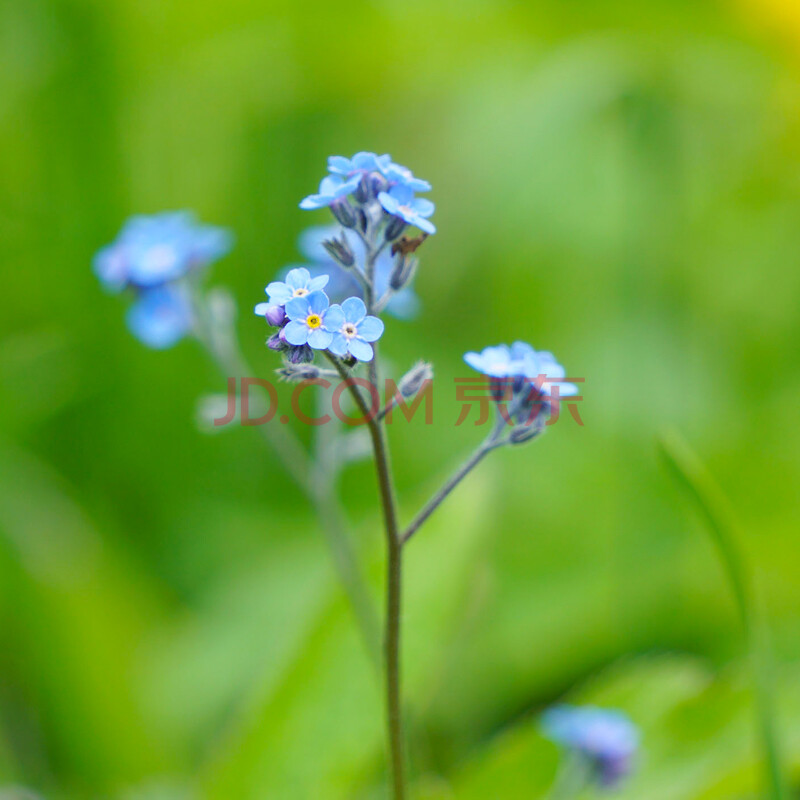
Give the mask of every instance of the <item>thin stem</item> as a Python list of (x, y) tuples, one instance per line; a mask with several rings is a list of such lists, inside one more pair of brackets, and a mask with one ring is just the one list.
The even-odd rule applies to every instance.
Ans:
[(702, 516), (716, 546), (723, 567), (734, 595), (744, 633), (754, 681), (757, 709), (757, 719), (763, 748), (770, 800), (786, 800), (788, 796), (775, 723), (775, 701), (772, 680), (772, 659), (768, 640), (765, 620), (753, 588), (753, 577), (739, 548), (736, 526), (727, 498), (691, 448), (677, 433), (673, 432), (660, 437), (661, 450), (674, 475), (691, 496)]
[[(394, 800), (405, 800), (405, 780), (400, 669), (402, 578), (402, 543), (399, 530), (390, 461), (385, 430), (367, 405), (358, 386), (351, 382), (349, 373), (340, 360), (326, 351), (325, 355), (335, 367), (349, 388), (359, 410), (366, 420), (372, 441), (386, 536), (388, 563), (387, 567), (385, 649), (387, 722), (393, 793)], [(371, 376), (377, 375), (377, 368), (370, 369)]]
[(488, 453), (505, 443), (498, 439), (505, 423), (501, 417), (489, 435), (436, 493), (421, 510), (401, 535), (401, 544), (405, 545), (417, 531), (428, 519), (459, 484), (482, 460)]

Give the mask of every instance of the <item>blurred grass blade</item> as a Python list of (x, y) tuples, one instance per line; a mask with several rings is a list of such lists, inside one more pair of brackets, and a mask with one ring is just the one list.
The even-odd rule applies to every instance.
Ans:
[(785, 800), (789, 797), (782, 767), (775, 722), (773, 688), (773, 667), (764, 619), (754, 591), (752, 576), (738, 543), (737, 526), (728, 500), (710, 473), (684, 439), (675, 431), (666, 431), (659, 439), (660, 450), (674, 478), (690, 496), (712, 536), (727, 578), (735, 597), (745, 636), (755, 685), (758, 718), (770, 788), (769, 797), (773, 800)]

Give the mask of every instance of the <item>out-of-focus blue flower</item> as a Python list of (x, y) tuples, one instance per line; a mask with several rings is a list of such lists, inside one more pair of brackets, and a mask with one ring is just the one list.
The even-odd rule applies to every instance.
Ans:
[(308, 344), (312, 349), (326, 349), (330, 344), (333, 338), (333, 334), (325, 328), (326, 317), (329, 311), (329, 299), (323, 291), (315, 291), (304, 297), (296, 297), (288, 301), (285, 307), (286, 313), (290, 320), (282, 330), (283, 335), (288, 343), (295, 346)]
[(399, 217), (409, 224), (417, 227), (428, 234), (434, 234), (436, 230), (435, 226), (427, 219), (434, 213), (435, 207), (431, 201), (423, 198), (416, 198), (412, 189), (405, 185), (399, 184), (390, 189), (389, 192), (382, 192), (377, 196), (386, 213)]
[(391, 157), (387, 154), (379, 156), (372, 152), (362, 151), (357, 153), (350, 159), (340, 156), (331, 156), (328, 160), (328, 169), (330, 173), (348, 178), (366, 172), (376, 171), (381, 172), (391, 164)]
[(481, 352), (469, 352), (464, 355), (464, 360), (468, 365), (492, 378), (498, 379), (509, 378), (522, 378), (535, 388), (541, 400), (546, 401), (555, 396), (563, 398), (578, 394), (578, 388), (572, 383), (563, 380), (566, 374), (565, 370), (548, 351), (537, 351), (526, 342), (516, 341), (510, 347), (504, 344), (484, 348)]
[(392, 162), (387, 166), (382, 169), (382, 173), (391, 186), (399, 185), (404, 186), (414, 192), (430, 191), (432, 187), (430, 183), (422, 179), (416, 178), (413, 174), (411, 170), (404, 166)]
[(191, 331), (193, 320), (191, 306), (187, 293), (177, 286), (163, 286), (143, 291), (127, 312), (127, 324), (132, 333), (145, 344), (156, 349), (164, 349), (172, 346)]
[(370, 343), (379, 340), (384, 330), (384, 323), (377, 317), (368, 315), (364, 302), (359, 297), (350, 297), (341, 304), (330, 307), (325, 318), (325, 327), (334, 334), (329, 347), (330, 351), (341, 357), (349, 354), (361, 361), (371, 361), (375, 353)]
[(205, 266), (226, 254), (232, 246), (233, 238), (230, 232), (221, 228), (199, 224), (190, 211), (162, 213), (150, 216), (134, 216), (127, 221), (115, 241), (98, 252), (94, 260), (95, 272), (106, 287), (113, 291), (119, 291), (128, 286), (147, 289), (181, 278), (193, 269)]
[[(361, 284), (357, 281), (352, 272), (344, 269), (333, 260), (322, 245), (322, 241), (337, 236), (344, 236), (358, 263), (364, 263), (364, 246), (361, 240), (342, 231), (338, 226), (314, 226), (305, 230), (299, 238), (298, 247), (302, 255), (310, 261), (308, 269), (312, 275), (330, 274), (330, 282), (326, 287), (326, 292), (334, 302), (339, 302), (350, 295), (362, 296)], [(399, 319), (411, 319), (419, 313), (420, 302), (418, 297), (410, 285), (392, 295), (385, 312)], [(394, 266), (394, 256), (385, 248), (378, 257), (375, 266), (375, 285), (377, 297), (382, 297), (389, 288), (389, 282)]]
[[(304, 267), (290, 269), (283, 281), (276, 281), (269, 283), (265, 290), (269, 297), (270, 304), (284, 305), (294, 297), (304, 297), (315, 291), (323, 289), (327, 284), (329, 279), (329, 275), (319, 275), (312, 277), (308, 269)], [(265, 305), (260, 303), (256, 308), (256, 314), (265, 313), (266, 307), (263, 312), (258, 310)]]
[(339, 175), (329, 175), (321, 180), (318, 193), (307, 196), (299, 204), (301, 209), (308, 210), (318, 209), (326, 207), (354, 192), (360, 183), (360, 176), (357, 175), (347, 180)]
[(563, 705), (548, 710), (542, 717), (542, 729), (546, 737), (587, 759), (594, 770), (598, 782), (605, 787), (612, 787), (630, 773), (639, 744), (639, 733), (637, 728), (627, 716), (620, 712), (588, 706), (582, 707)]

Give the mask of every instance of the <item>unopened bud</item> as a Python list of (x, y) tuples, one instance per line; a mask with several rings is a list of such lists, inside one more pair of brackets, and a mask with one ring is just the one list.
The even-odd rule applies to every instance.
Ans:
[(346, 198), (341, 198), (333, 202), (330, 206), (331, 211), (338, 222), (345, 228), (353, 228), (356, 223), (356, 215), (355, 211)]
[(390, 286), (394, 291), (398, 291), (408, 285), (413, 279), (418, 266), (418, 260), (414, 256), (406, 255), (399, 253), (396, 258), (394, 267), (390, 277)]
[(290, 382), (299, 382), (318, 379), (322, 371), (317, 367), (312, 364), (304, 364), (306, 363), (296, 364), (288, 362), (275, 371), (282, 380)]
[(365, 172), (361, 177), (360, 183), (353, 193), (354, 198), (358, 203), (363, 204), (367, 202), (371, 197), (371, 190), (370, 181), (368, 176)]
[(396, 240), (403, 232), (406, 227), (406, 223), (400, 216), (391, 216), (384, 232), (386, 240), (390, 242)]
[(286, 349), (288, 345), (282, 337), (282, 330), (274, 334), (267, 340), (266, 344), (271, 350), (280, 352)]
[(291, 346), (288, 352), (287, 357), (289, 362), (294, 365), (312, 362), (314, 357), (313, 350), (307, 345), (301, 345), (299, 346)]
[(431, 363), (420, 361), (411, 368), (401, 379), (398, 386), (400, 393), (407, 398), (414, 396), (425, 384), (433, 379), (433, 369)]
[(274, 327), (281, 327), (286, 323), (287, 319), (285, 312), (284, 307), (280, 305), (270, 305), (266, 310), (264, 315), (267, 322)]
[(384, 176), (377, 172), (373, 172), (370, 176), (370, 185), (372, 197), (377, 197), (382, 192), (388, 191), (389, 187), (389, 182)]
[(323, 246), (332, 258), (340, 265), (345, 268), (353, 267), (355, 261), (355, 257), (344, 235), (341, 239), (333, 238), (323, 241)]
[(534, 439), (542, 432), (543, 428), (537, 421), (531, 424), (525, 424), (514, 427), (509, 435), (509, 442), (514, 445), (526, 443)]

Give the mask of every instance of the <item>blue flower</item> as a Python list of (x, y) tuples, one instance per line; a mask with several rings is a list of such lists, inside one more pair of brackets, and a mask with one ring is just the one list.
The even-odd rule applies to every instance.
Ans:
[(430, 183), (424, 180), (415, 177), (409, 168), (392, 162), (382, 169), (382, 173), (391, 186), (399, 185), (404, 186), (414, 192), (430, 191), (432, 187)]
[(437, 231), (435, 227), (427, 218), (434, 214), (435, 206), (431, 201), (423, 198), (415, 198), (412, 189), (405, 185), (399, 184), (391, 188), (389, 192), (381, 192), (378, 196), (379, 201), (387, 213), (399, 217), (409, 224), (417, 227), (428, 234), (433, 234)]
[(307, 196), (299, 204), (301, 209), (307, 210), (327, 207), (350, 194), (358, 188), (360, 181), (360, 176), (358, 175), (347, 180), (338, 175), (324, 177), (320, 183), (318, 193)]
[(367, 310), (363, 301), (357, 297), (349, 297), (340, 306), (334, 305), (329, 309), (325, 318), (325, 327), (334, 334), (329, 347), (331, 352), (341, 357), (349, 354), (361, 361), (371, 361), (374, 355), (373, 349), (369, 343), (377, 341), (384, 331), (384, 324), (379, 318), (367, 315)]
[[(284, 281), (271, 282), (265, 290), (269, 297), (270, 304), (284, 305), (293, 298), (307, 296), (311, 293), (322, 289), (328, 284), (329, 275), (319, 275), (313, 278), (307, 268), (301, 267), (289, 270)], [(256, 308), (256, 314), (262, 314), (260, 307), (265, 308), (265, 304), (259, 304)]]
[(578, 395), (578, 388), (573, 384), (563, 380), (566, 374), (565, 369), (557, 362), (552, 353), (545, 351), (537, 351), (527, 343), (518, 341), (509, 346), (503, 344), (484, 348), (480, 353), (470, 351), (463, 356), (468, 365), (494, 379), (512, 378), (517, 379), (524, 379), (535, 388), (540, 400), (547, 403), (555, 396), (561, 398)]
[(624, 713), (589, 706), (581, 707), (562, 705), (549, 710), (542, 716), (542, 728), (546, 737), (586, 759), (594, 770), (596, 778), (604, 787), (613, 787), (629, 773), (640, 742), (638, 729)]
[(94, 260), (95, 272), (106, 287), (113, 291), (119, 291), (126, 287), (149, 288), (181, 278), (193, 269), (205, 266), (226, 254), (232, 246), (233, 237), (226, 229), (198, 224), (192, 213), (184, 212), (167, 212), (150, 216), (134, 216), (128, 220), (114, 242), (98, 252)]
[(295, 346), (307, 344), (314, 349), (327, 349), (333, 339), (333, 335), (325, 326), (327, 314), (329, 313), (329, 299), (323, 291), (314, 291), (306, 296), (293, 298), (286, 303), (285, 308), (289, 321), (283, 330), (283, 334), (288, 343)]
[(348, 177), (374, 171), (382, 171), (391, 164), (391, 157), (387, 154), (379, 156), (372, 152), (361, 151), (357, 153), (350, 159), (340, 156), (331, 156), (328, 160), (328, 169), (330, 173), (337, 175)]
[[(302, 255), (310, 261), (308, 268), (312, 275), (330, 274), (330, 282), (326, 287), (326, 293), (336, 302), (352, 295), (362, 296), (362, 287), (351, 271), (345, 270), (334, 261), (322, 245), (323, 240), (339, 236), (344, 236), (358, 263), (364, 263), (364, 245), (360, 239), (349, 235), (334, 224), (330, 226), (314, 226), (305, 230), (299, 238), (298, 247)], [(410, 285), (392, 295), (385, 312), (399, 319), (411, 319), (419, 313), (420, 302), (418, 297)], [(377, 297), (382, 297), (389, 288), (389, 282), (394, 266), (394, 258), (388, 250), (384, 249), (377, 258), (375, 265), (375, 285)]]
[(145, 344), (156, 349), (164, 349), (172, 346), (191, 331), (193, 323), (191, 307), (187, 294), (178, 286), (166, 286), (145, 290), (127, 311), (127, 324), (132, 333)]

